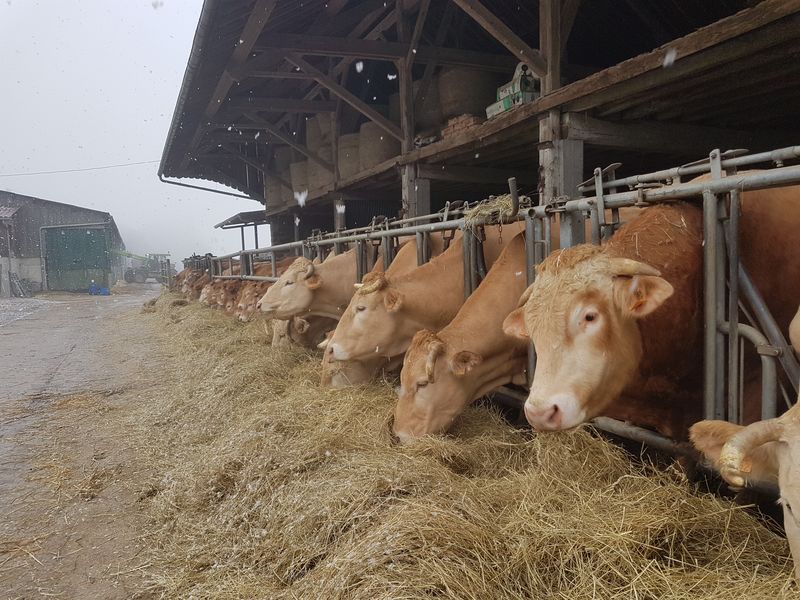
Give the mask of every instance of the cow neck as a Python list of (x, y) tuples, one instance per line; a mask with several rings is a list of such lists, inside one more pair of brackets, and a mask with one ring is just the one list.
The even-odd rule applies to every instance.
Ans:
[(606, 246), (606, 251), (610, 256), (628, 258), (645, 263), (659, 270), (662, 277), (674, 287), (674, 293), (664, 304), (651, 314), (637, 321), (642, 347), (642, 358), (639, 365), (639, 372), (641, 376), (663, 375), (675, 380), (688, 376), (697, 370), (702, 362), (702, 299), (703, 281), (702, 258), (702, 216), (699, 209), (685, 204), (650, 208), (641, 216), (619, 231)]
[(474, 401), (500, 386), (511, 383), (515, 375), (524, 374), (527, 361), (527, 347), (520, 348), (517, 344), (502, 352), (484, 359), (480, 364), (473, 368), (472, 372), (464, 377), (471, 377), (475, 380), (470, 390), (471, 396), (470, 401)]
[(332, 317), (338, 320), (346, 309), (354, 293), (355, 274), (355, 254), (347, 253), (341, 255), (340, 261), (338, 256), (328, 262), (320, 264), (317, 268), (323, 283), (318, 289), (314, 291), (313, 299), (307, 311), (310, 314)]
[[(452, 256), (441, 255), (427, 263), (398, 278), (393, 282), (389, 280), (389, 285), (401, 292), (403, 296), (402, 312), (404, 320), (417, 327), (439, 330), (445, 326), (453, 319), (464, 302), (463, 269), (460, 256)], [(448, 259), (458, 258), (458, 265), (452, 260)]]
[(490, 269), (486, 277), (479, 287), (466, 301), (454, 319), (439, 333), (440, 337), (454, 349), (472, 351), (487, 357), (503, 352), (507, 349), (527, 348), (527, 342), (507, 336), (502, 329), (503, 322), (509, 313), (517, 307), (520, 297), (526, 288), (525, 267), (525, 251), (524, 240), (520, 238), (507, 247), (505, 252)]

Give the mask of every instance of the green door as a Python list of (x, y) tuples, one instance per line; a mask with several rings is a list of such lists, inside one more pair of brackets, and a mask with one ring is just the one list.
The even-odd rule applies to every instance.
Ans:
[(92, 279), (100, 287), (108, 287), (109, 259), (106, 244), (106, 233), (103, 228), (81, 227), (45, 228), (45, 260), (48, 290), (80, 291), (89, 289)]

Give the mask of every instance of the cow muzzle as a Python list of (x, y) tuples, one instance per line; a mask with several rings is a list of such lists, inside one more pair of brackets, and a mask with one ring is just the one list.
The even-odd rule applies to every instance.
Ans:
[(559, 393), (544, 399), (529, 397), (524, 406), (524, 410), (527, 421), (534, 429), (542, 431), (556, 431), (573, 428), (585, 421), (585, 413), (581, 407), (577, 397), (570, 393)]
[(349, 354), (340, 344), (335, 342), (331, 342), (328, 346), (331, 352), (334, 359), (341, 361), (349, 359)]

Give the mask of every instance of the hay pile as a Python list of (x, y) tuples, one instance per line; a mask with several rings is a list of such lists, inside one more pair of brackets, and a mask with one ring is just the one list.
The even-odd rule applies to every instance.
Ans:
[(152, 584), (164, 597), (363, 599), (457, 598), (461, 599), (576, 598), (777, 598), (792, 595), (791, 568), (787, 544), (737, 507), (708, 495), (694, 495), (679, 472), (633, 466), (621, 450), (584, 432), (536, 436), (514, 430), (488, 409), (469, 409), (452, 437), (429, 439), (403, 449), (391, 445), (387, 427), (395, 399), (389, 384), (342, 392), (318, 388), (318, 359), (298, 350), (270, 352), (262, 322), (243, 325), (200, 306), (170, 307), (172, 295), (160, 298), (153, 318), (164, 321), (185, 364), (172, 394), (147, 409), (147, 443), (142, 446), (162, 471), (146, 498), (153, 528), (148, 533), (154, 564), (162, 565)]
[[(469, 227), (475, 227), (479, 224), (483, 223), (485, 219), (491, 218), (492, 222), (498, 222), (504, 217), (510, 216), (513, 210), (513, 202), (510, 194), (496, 196), (491, 196), (487, 199), (480, 202), (465, 212), (464, 217), (465, 224)], [(520, 197), (520, 206), (525, 205), (526, 197)]]

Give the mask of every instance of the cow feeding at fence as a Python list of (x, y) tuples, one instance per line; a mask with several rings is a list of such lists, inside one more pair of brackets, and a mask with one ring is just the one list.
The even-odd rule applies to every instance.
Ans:
[[(374, 408), (372, 431), (348, 431), (327, 440), (361, 444), (364, 435), (379, 435), (382, 443), (390, 444), (389, 430), (403, 441), (447, 430), (468, 445), (470, 433), (463, 429), (474, 413), (470, 410), (459, 416), (467, 404), (498, 385), (534, 379), (525, 413), (534, 428), (557, 430), (570, 429), (597, 415), (593, 424), (683, 455), (692, 455), (688, 448), (643, 429), (607, 418), (609, 414), (680, 439), (686, 436), (688, 425), (706, 415), (752, 420), (752, 390), (742, 390), (743, 381), (758, 381), (748, 360), (739, 365), (739, 344), (746, 339), (758, 348), (762, 365), (760, 402), (755, 405), (765, 419), (776, 416), (777, 362), (785, 371), (790, 386), (797, 385), (797, 363), (785, 340), (787, 325), (798, 308), (790, 287), (783, 286), (779, 303), (772, 283), (775, 274), (758, 268), (751, 279), (748, 271), (769, 253), (769, 243), (759, 229), (751, 226), (739, 233), (739, 217), (768, 224), (770, 240), (783, 240), (792, 228), (775, 198), (783, 197), (794, 202), (797, 188), (758, 192), (767, 188), (800, 182), (799, 168), (782, 166), (769, 172), (735, 172), (737, 168), (768, 160), (778, 161), (798, 157), (798, 147), (761, 155), (724, 157), (716, 150), (705, 165), (700, 163), (625, 180), (606, 181), (598, 168), (592, 189), (588, 182), (581, 187), (594, 192), (594, 197), (560, 201), (559, 206), (533, 206), (518, 197), (512, 181), (510, 196), (466, 212), (445, 210), (443, 214), (405, 221), (383, 222), (372, 229), (318, 236), (304, 242), (244, 252), (210, 260), (209, 269), (215, 280), (276, 281), (260, 302), (270, 301), (267, 312), (273, 311), (276, 289), (289, 298), (295, 291), (278, 287), (285, 278), (276, 278), (276, 250), (301, 249), (307, 256), (292, 283), (306, 285), (312, 293), (320, 287), (319, 269), (309, 258), (324, 259), (326, 247), (347, 259), (356, 281), (364, 278), (363, 285), (343, 286), (333, 314), (329, 309), (325, 317), (334, 319), (335, 331), (328, 333), (322, 367), (324, 384), (334, 383), (325, 369), (338, 373), (350, 366), (349, 374), (363, 384), (380, 373), (371, 362), (381, 360), (383, 369), (401, 363), (406, 349), (412, 348), (401, 377), (400, 400), (394, 419), (381, 412), (381, 402), (372, 397), (359, 410)], [(462, 347), (471, 333), (486, 342), (494, 335), (514, 334), (532, 340), (537, 352), (529, 350), (528, 359), (492, 380), (495, 370), (484, 364), (485, 385), (453, 391), (453, 386), (436, 385), (436, 363), (445, 364), (457, 378), (477, 373), (486, 356), (468, 349), (446, 356), (444, 340), (455, 333), (454, 344)], [(534, 281), (533, 265), (543, 262), (539, 275), (520, 300), (517, 325), (509, 320), (479, 318), (469, 313), (493, 308), (504, 317), (516, 306), (512, 299), (494, 298), (490, 289), (513, 277), (515, 284)], [(638, 407), (652, 406), (669, 378), (685, 404), (667, 403), (658, 410), (640, 410), (617, 400), (632, 386), (645, 393)], [(504, 227), (507, 243), (518, 233), (523, 241), (514, 256), (521, 269), (510, 269), (503, 260), (493, 266), (498, 253), (492, 254), (492, 241)], [(656, 386), (640, 387), (653, 359), (668, 359), (684, 346), (685, 370), (667, 367)], [(660, 318), (676, 347), (666, 352), (655, 350), (638, 322), (654, 323)], [(373, 389), (365, 386), (336, 393), (326, 388), (324, 413), (332, 408), (348, 413), (346, 403)], [(557, 278), (572, 268), (587, 272), (566, 287), (583, 299), (578, 302), (548, 292)], [(569, 223), (581, 213), (588, 213), (586, 233), (594, 241), (609, 240), (603, 249), (587, 246), (572, 248), (577, 229)], [(409, 254), (399, 240), (413, 236), (418, 266), (390, 278), (394, 259)], [(464, 235), (431, 262), (431, 236), (460, 229)], [(624, 207), (687, 199), (702, 195), (703, 210), (687, 205), (654, 207), (624, 215)], [(565, 462), (561, 476), (577, 483), (586, 467), (593, 468), (593, 459), (582, 449), (583, 462), (574, 475)], [(421, 444), (397, 452), (418, 458), (419, 447), (432, 452), (430, 444), (460, 443), (454, 440), (435, 440), (423, 437)], [(300, 310), (279, 315), (291, 319), (315, 319), (314, 303), (307, 300)], [(741, 312), (766, 333), (738, 321), (738, 290), (740, 281), (748, 307)], [(272, 265), (273, 278), (252, 276), (258, 258), (266, 257)], [(661, 477), (653, 467), (630, 467), (632, 473), (621, 477)], [(618, 193), (618, 187), (666, 180), (668, 184)], [(544, 444), (545, 437), (535, 436), (532, 441), (516, 431), (522, 446)], [(550, 437), (558, 443), (572, 444), (582, 432)], [(369, 321), (366, 297), (381, 292), (370, 311), (381, 317)], [(320, 573), (319, 559), (303, 572), (302, 580), (314, 581), (307, 575)], [(490, 332), (467, 326), (472, 318), (498, 330)], [(712, 175), (685, 184), (678, 178), (705, 172)], [(470, 468), (457, 467), (454, 474), (476, 480)], [(727, 358), (730, 378), (726, 403), (723, 374)], [(558, 527), (559, 519), (535, 515), (548, 527)], [(465, 395), (449, 405), (436, 396)], [(315, 407), (310, 402), (305, 410), (313, 422), (318, 416)], [(564, 340), (551, 336), (568, 321)], [(551, 221), (554, 213), (560, 214), (561, 234)], [(587, 337), (581, 350), (575, 343), (593, 331), (597, 340)], [(527, 470), (526, 474), (546, 481), (549, 475)], [(514, 499), (501, 506), (503, 511), (522, 500), (511, 494)], [(571, 326), (572, 317), (580, 319), (591, 313), (594, 317)], [(480, 492), (472, 490), (462, 500), (472, 502)], [(282, 387), (281, 402), (296, 391)], [(603, 367), (607, 363), (621, 364), (624, 372)], [(356, 382), (347, 377), (335, 387), (345, 387)], [(570, 353), (590, 360), (565, 361)], [(593, 370), (606, 380), (586, 379)], [(683, 480), (682, 499), (692, 494)], [(588, 510), (580, 497), (574, 504), (582, 511)], [(609, 299), (596, 296), (604, 288), (609, 288)], [(725, 271), (730, 272), (731, 287), (725, 288)], [(566, 249), (549, 254), (559, 241)], [(503, 545), (488, 533), (493, 548)], [(423, 365), (412, 373), (409, 361)], [(498, 464), (499, 473), (507, 473), (508, 465)], [(520, 344), (508, 336), (508, 348)], [(380, 257), (368, 253), (379, 245)], [(451, 301), (446, 294), (454, 289), (458, 292)], [(594, 290), (595, 296), (591, 303), (585, 295)], [(515, 363), (510, 354), (503, 368)], [(367, 273), (379, 259), (384, 264)], [(617, 339), (612, 335), (617, 329), (625, 334)], [(520, 396), (511, 390), (501, 389), (501, 393)], [(632, 223), (618, 229), (629, 216)], [(529, 465), (540, 465), (538, 455)], [(723, 350), (729, 339), (729, 357)], [(354, 248), (341, 255), (348, 243)], [(305, 439), (313, 447), (313, 434)], [(502, 477), (492, 471), (488, 479)], [(526, 488), (532, 499), (538, 493)], [(581, 487), (579, 496), (591, 492)], [(606, 275), (611, 284), (601, 284)], [(401, 497), (414, 496), (403, 490)], [(579, 398), (575, 389), (587, 395)], [(766, 299), (758, 292), (766, 289)]]

